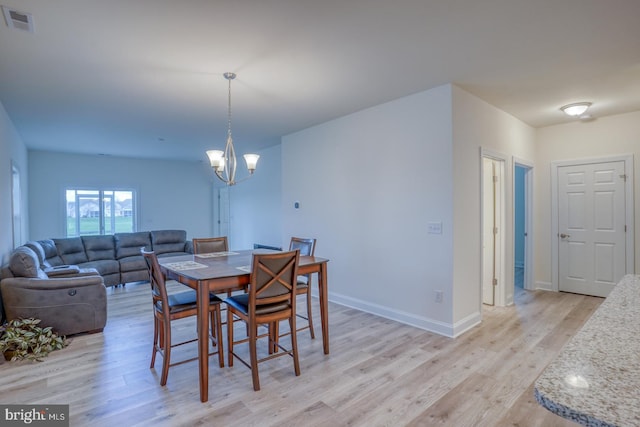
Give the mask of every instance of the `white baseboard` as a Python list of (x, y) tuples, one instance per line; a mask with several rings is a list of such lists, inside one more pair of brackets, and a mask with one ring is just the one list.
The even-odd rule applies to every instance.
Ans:
[(449, 337), (455, 337), (466, 331), (480, 322), (480, 314), (477, 313), (454, 324), (447, 323), (421, 316), (390, 308), (340, 294), (330, 292), (328, 297), (331, 302), (369, 313), (415, 327)]
[(548, 282), (540, 281), (536, 281), (535, 284), (535, 289), (537, 290), (541, 290), (554, 291), (552, 283)]
[(481, 312), (475, 312), (464, 318), (454, 324), (454, 331), (453, 338), (457, 337), (466, 332), (477, 325), (481, 323)]

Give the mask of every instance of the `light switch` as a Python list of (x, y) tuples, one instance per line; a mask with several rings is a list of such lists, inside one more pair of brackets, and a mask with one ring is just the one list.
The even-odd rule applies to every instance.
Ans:
[(442, 234), (442, 222), (428, 222), (428, 233), (431, 234)]

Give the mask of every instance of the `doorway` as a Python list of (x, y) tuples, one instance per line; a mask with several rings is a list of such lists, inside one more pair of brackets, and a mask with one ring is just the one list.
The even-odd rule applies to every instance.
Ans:
[(514, 158), (513, 163), (514, 167), (513, 172), (514, 218), (513, 222), (514, 244), (514, 264), (513, 276), (515, 288), (524, 289), (532, 289), (532, 258), (533, 252), (532, 237), (532, 227), (533, 165), (523, 160)]

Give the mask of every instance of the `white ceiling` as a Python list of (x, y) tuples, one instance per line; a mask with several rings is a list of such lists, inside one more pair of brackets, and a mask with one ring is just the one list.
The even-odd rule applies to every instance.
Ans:
[(1, 4), (34, 15), (34, 34), (0, 25), (0, 100), (29, 149), (36, 149), (144, 157), (203, 159), (206, 148), (222, 147), (226, 136), (227, 81), (221, 75), (228, 70), (239, 74), (232, 85), (233, 133), (238, 154), (279, 143), (279, 137), (371, 106), (451, 82), (537, 128), (569, 121), (559, 110), (560, 105), (578, 101), (593, 101), (590, 112), (596, 117), (640, 110), (640, 0), (198, 0), (0, 0)]

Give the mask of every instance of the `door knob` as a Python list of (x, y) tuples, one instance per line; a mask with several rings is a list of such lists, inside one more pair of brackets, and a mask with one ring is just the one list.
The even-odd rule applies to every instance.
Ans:
[(565, 238), (569, 238), (570, 236), (570, 235), (562, 233), (561, 232), (560, 237), (564, 239)]

